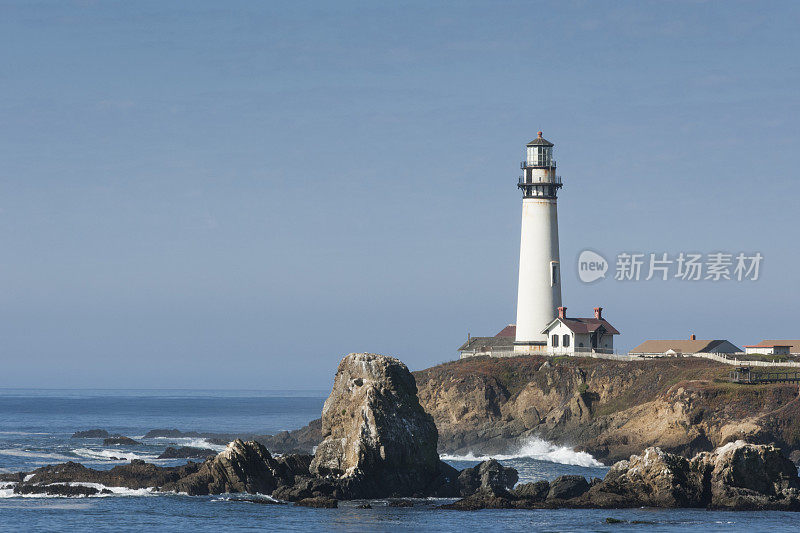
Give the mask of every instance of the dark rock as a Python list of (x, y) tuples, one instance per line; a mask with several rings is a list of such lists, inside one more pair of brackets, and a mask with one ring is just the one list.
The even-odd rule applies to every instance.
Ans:
[(321, 497), (311, 497), (313, 498), (308, 498), (297, 501), (295, 505), (308, 507), (319, 508), (338, 508), (338, 500), (333, 498)]
[(185, 446), (178, 448), (168, 447), (159, 455), (158, 459), (170, 459), (193, 458), (205, 458), (216, 455), (216, 451), (209, 449)]
[(278, 488), (295, 485), (296, 478), (309, 476), (308, 467), (311, 460), (310, 456), (290, 456), (275, 458), (260, 444), (254, 441), (244, 442), (236, 439), (222, 452), (198, 466), (195, 472), (180, 479), (164, 487), (165, 490), (173, 490), (191, 495), (219, 494), (229, 492), (233, 493), (240, 492), (270, 494)]
[(28, 480), (27, 484), (43, 484), (76, 482), (99, 483), (107, 486), (137, 489), (151, 487), (158, 487), (171, 483), (196, 471), (200, 465), (196, 463), (190, 463), (177, 467), (161, 467), (138, 460), (134, 460), (129, 464), (116, 466), (109, 470), (94, 470), (77, 463), (70, 462), (42, 467), (31, 472), (33, 477)]
[(455, 502), (441, 506), (442, 509), (459, 510), (499, 509), (515, 508), (516, 499), (512, 494), (507, 492), (503, 495), (499, 495), (492, 491), (480, 491), (476, 493)]
[(294, 484), (279, 487), (272, 493), (272, 497), (282, 500), (295, 502), (300, 500), (317, 497), (330, 497), (343, 496), (342, 492), (338, 484), (330, 480), (325, 479), (308, 477), (296, 480)]
[(139, 445), (140, 443), (128, 437), (124, 436), (114, 436), (103, 439), (103, 445), (107, 446), (114, 445), (127, 445), (132, 446)]
[(550, 484), (546, 479), (534, 482), (517, 485), (511, 493), (517, 498), (540, 502), (545, 500), (550, 489)]
[(641, 455), (633, 455), (629, 460), (617, 462), (609, 471), (604, 480), (591, 486), (581, 476), (563, 476), (551, 482), (547, 500), (525, 499), (523, 495), (534, 491), (526, 486), (520, 487), (506, 497), (483, 491), (459, 501), (445, 508), (467, 510), (485, 508), (599, 508), (650, 507), (672, 508), (683, 507), (705, 507), (738, 510), (775, 510), (800, 511), (800, 482), (795, 465), (774, 446), (747, 444), (741, 440), (726, 445), (712, 452), (702, 452), (689, 461), (677, 455), (666, 453), (657, 448), (649, 448)]
[(272, 435), (266, 435), (256, 436), (255, 440), (259, 442), (272, 451), (278, 453), (310, 453), (322, 440), (322, 423), (321, 419), (315, 419), (306, 426), (297, 430), (285, 431)]
[(550, 483), (549, 491), (547, 495), (547, 499), (567, 499), (574, 498), (583, 494), (589, 490), (589, 484), (583, 476), (577, 475), (565, 475), (557, 478)]
[(175, 482), (169, 489), (194, 495), (218, 494), (227, 492), (236, 493), (241, 492), (270, 494), (277, 488), (278, 484), (273, 467), (277, 463), (263, 446), (255, 442), (245, 442), (238, 440), (228, 444), (228, 448), (215, 457), (204, 462), (196, 472)]
[(491, 459), (470, 468), (463, 470), (458, 476), (458, 481), (459, 491), (462, 497), (470, 495), (480, 490), (484, 490), (497, 493), (502, 493), (514, 486), (518, 479), (518, 474), (515, 469), (508, 467), (503, 467), (497, 460)]
[(309, 467), (314, 456), (306, 454), (290, 454), (275, 458), (276, 463), (274, 466), (275, 475), (285, 484), (293, 483), (296, 477), (305, 477), (310, 476)]
[(0, 481), (7, 482), (22, 482), (24, 478), (27, 474), (26, 472), (19, 472), (15, 473), (0, 473)]
[(391, 507), (406, 508), (414, 506), (414, 502), (410, 500), (404, 499), (390, 499), (387, 506)]
[[(62, 484), (43, 485), (33, 484), (19, 484), (14, 489), (14, 494), (25, 495), (37, 494), (41, 495), (62, 496), (74, 497), (85, 496), (92, 496), (102, 493), (99, 489), (93, 487), (68, 485)], [(105, 493), (111, 493), (107, 489), (103, 489)]]
[(359, 509), (372, 509), (372, 506), (368, 503), (364, 503), (366, 504), (361, 504), (356, 507)]
[(421, 495), (432, 490), (431, 484), (442, 474), (437, 450), (438, 434), (432, 418), (419, 404), (415, 380), (404, 364), (397, 359), (380, 355), (359, 353), (346, 356), (339, 365), (331, 394), (325, 402), (322, 415), (322, 441), (317, 448), (310, 470), (312, 474), (338, 480), (350, 498)]
[(92, 429), (90, 430), (78, 431), (73, 434), (71, 438), (106, 438), (111, 437), (107, 430), (101, 429)]

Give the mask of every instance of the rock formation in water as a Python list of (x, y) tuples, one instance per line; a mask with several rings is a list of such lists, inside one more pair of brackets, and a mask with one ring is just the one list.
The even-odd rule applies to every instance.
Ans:
[(739, 441), (726, 445), (712, 452), (702, 452), (690, 460), (664, 452), (658, 448), (649, 448), (641, 455), (614, 464), (603, 481), (591, 484), (579, 476), (563, 476), (550, 483), (542, 482), (521, 485), (511, 492), (480, 492), (444, 507), (449, 509), (470, 510), (485, 508), (612, 508), (635, 507), (688, 508), (710, 508), (744, 510), (777, 510), (800, 511), (800, 479), (795, 465), (782, 454), (780, 450), (770, 445), (755, 445)]
[(311, 456), (290, 456), (273, 458), (267, 449), (257, 442), (236, 440), (228, 445), (224, 451), (200, 465), (196, 472), (165, 485), (163, 489), (195, 495), (230, 493), (251, 493), (270, 494), (281, 485), (293, 485), (296, 476), (307, 476)]
[(439, 488), (455, 481), (456, 471), (440, 461), (437, 450), (438, 434), (433, 419), (419, 404), (415, 379), (404, 364), (395, 358), (375, 354), (355, 353), (347, 356), (341, 361), (336, 374), (332, 391), (325, 403), (322, 414), (322, 441), (317, 448), (310, 469), (315, 476), (331, 479), (344, 486), (354, 495), (389, 496), (431, 495), (439, 492)]
[(159, 487), (172, 483), (197, 471), (200, 465), (196, 463), (191, 463), (178, 467), (162, 467), (147, 463), (141, 460), (134, 460), (128, 464), (116, 466), (109, 470), (95, 470), (74, 462), (45, 466), (28, 473), (20, 473), (19, 482), (14, 490), (19, 493), (61, 494), (59, 487), (66, 483), (95, 483), (104, 485), (108, 487), (124, 487), (132, 489), (140, 489), (152, 487)]
[(167, 447), (158, 457), (158, 459), (202, 459), (213, 456), (214, 456), (218, 453), (211, 449), (186, 446), (177, 448)]

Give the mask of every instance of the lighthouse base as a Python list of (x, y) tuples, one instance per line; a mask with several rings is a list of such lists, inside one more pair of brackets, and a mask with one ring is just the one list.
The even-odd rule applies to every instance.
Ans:
[(547, 352), (547, 343), (544, 341), (538, 341), (522, 342), (516, 341), (518, 342), (514, 342), (514, 353), (519, 355), (532, 354), (541, 354)]

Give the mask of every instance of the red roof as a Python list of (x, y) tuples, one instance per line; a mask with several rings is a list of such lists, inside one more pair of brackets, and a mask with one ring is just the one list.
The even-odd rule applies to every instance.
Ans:
[(496, 333), (496, 337), (516, 337), (516, 326), (512, 324), (511, 324), (507, 326), (497, 334)]
[(745, 348), (757, 348), (788, 347), (792, 347), (800, 343), (800, 341), (794, 340), (766, 340), (754, 345), (745, 345)]
[(602, 326), (610, 334), (619, 334), (619, 332), (604, 319), (590, 318), (565, 318), (559, 319), (571, 330), (575, 333), (593, 333)]

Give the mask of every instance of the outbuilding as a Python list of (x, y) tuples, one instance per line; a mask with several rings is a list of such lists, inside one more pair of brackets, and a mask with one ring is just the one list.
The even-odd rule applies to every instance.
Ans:
[(800, 355), (800, 340), (764, 340), (759, 343), (754, 345), (746, 345), (745, 350), (747, 354), (778, 355)]
[(620, 332), (602, 317), (602, 307), (594, 307), (594, 318), (572, 318), (566, 316), (566, 307), (558, 307), (558, 316), (541, 332), (547, 335), (547, 352), (552, 355), (588, 355), (594, 353), (610, 354), (614, 352), (613, 336)]
[(697, 339), (695, 335), (690, 335), (688, 339), (678, 340), (649, 340), (645, 341), (636, 347), (629, 351), (629, 355), (657, 357), (677, 357), (699, 353), (730, 354), (743, 352), (742, 350), (732, 343), (724, 339), (710, 340)]

